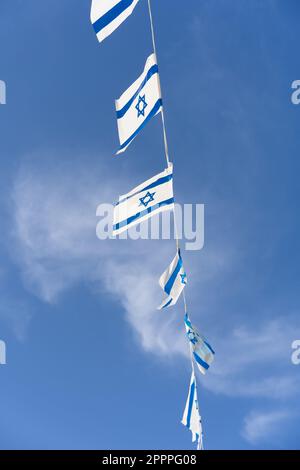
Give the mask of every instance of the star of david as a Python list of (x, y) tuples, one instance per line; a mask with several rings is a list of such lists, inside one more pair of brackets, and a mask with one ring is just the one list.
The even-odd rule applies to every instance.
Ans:
[(145, 98), (145, 95), (141, 96), (140, 94), (139, 97), (139, 98), (137, 103), (135, 107), (138, 113), (137, 115), (138, 119), (142, 114), (143, 118), (145, 115), (145, 110), (148, 105)]
[(142, 206), (147, 207), (149, 203), (153, 201), (154, 199), (155, 192), (151, 193), (148, 191), (146, 195), (138, 200), (140, 200), (140, 205), (144, 205)]
[(187, 277), (185, 272), (184, 274), (180, 274), (181, 278), (181, 283), (185, 285), (187, 284)]
[(190, 330), (189, 330), (187, 334), (187, 335), (189, 339), (193, 344), (197, 344), (198, 342), (197, 336), (196, 335), (194, 331)]

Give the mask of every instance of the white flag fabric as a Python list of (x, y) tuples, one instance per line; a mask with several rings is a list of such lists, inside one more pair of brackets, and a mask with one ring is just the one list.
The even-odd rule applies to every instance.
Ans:
[(206, 373), (214, 359), (215, 352), (205, 338), (201, 336), (191, 323), (187, 313), (185, 316), (185, 324), (187, 336), (190, 342), (192, 353), (198, 367), (201, 373), (204, 374)]
[(195, 442), (197, 439), (197, 446), (198, 450), (203, 450), (203, 436), (201, 418), (199, 410), (197, 394), (197, 388), (195, 375), (194, 370), (192, 372), (189, 390), (188, 396), (182, 420), (182, 424), (186, 426), (190, 430), (192, 434), (192, 442)]
[(93, 26), (100, 43), (102, 41), (112, 33), (130, 16), (133, 11), (139, 0), (92, 0), (91, 11), (91, 22)]
[(161, 309), (175, 305), (182, 291), (187, 283), (187, 277), (183, 265), (182, 259), (179, 250), (176, 255), (167, 269), (162, 275), (159, 280), (160, 287), (166, 292), (167, 296), (158, 309)]
[(142, 222), (158, 213), (174, 209), (173, 182), (173, 166), (171, 163), (168, 168), (159, 174), (153, 177), (135, 188), (127, 194), (119, 197), (119, 201), (115, 206), (113, 220), (113, 235), (117, 235), (127, 230), (131, 227)]
[(151, 118), (161, 111), (162, 103), (159, 78), (157, 62), (155, 54), (153, 54), (147, 59), (143, 73), (139, 77), (122, 95), (116, 102), (117, 121), (120, 144), (120, 148), (117, 154), (122, 154)]

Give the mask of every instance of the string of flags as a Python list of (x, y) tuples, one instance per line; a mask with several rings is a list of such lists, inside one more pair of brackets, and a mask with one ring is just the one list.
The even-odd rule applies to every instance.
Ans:
[[(115, 205), (113, 217), (113, 235), (118, 235), (135, 225), (139, 224), (151, 217), (164, 211), (173, 211), (174, 215), (175, 232), (177, 233), (174, 206), (173, 179), (173, 164), (170, 162), (158, 66), (151, 4), (151, 0), (147, 0), (151, 29), (153, 48), (153, 53), (147, 58), (143, 71), (135, 81), (115, 102), (120, 146), (116, 155), (124, 153), (128, 147), (153, 117), (160, 113), (162, 122), (167, 168), (139, 185), (126, 194), (121, 196)], [(215, 352), (207, 341), (192, 324), (188, 314), (184, 288), (187, 283), (187, 276), (183, 263), (178, 237), (176, 237), (176, 254), (170, 265), (160, 277), (159, 284), (166, 295), (158, 309), (164, 309), (175, 305), (182, 293), (184, 304), (185, 315), (184, 321), (190, 352), (192, 370), (188, 396), (182, 419), (182, 423), (192, 432), (192, 442), (197, 441), (197, 449), (203, 450), (203, 434), (201, 417), (198, 402), (196, 374), (194, 364), (201, 373), (205, 374), (214, 360)], [(91, 9), (91, 22), (100, 43), (116, 30), (133, 12), (140, 0), (92, 0)]]

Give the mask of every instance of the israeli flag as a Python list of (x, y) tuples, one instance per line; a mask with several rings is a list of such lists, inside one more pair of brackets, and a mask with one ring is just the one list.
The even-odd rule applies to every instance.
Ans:
[(188, 396), (182, 420), (182, 424), (190, 430), (192, 434), (192, 442), (195, 442), (197, 440), (197, 450), (203, 450), (203, 434), (202, 427), (201, 418), (199, 410), (197, 394), (197, 388), (195, 375), (194, 370), (192, 372), (189, 390)]
[(202, 374), (206, 373), (214, 359), (215, 352), (205, 338), (201, 336), (193, 326), (190, 321), (187, 313), (185, 319), (186, 333), (189, 340), (193, 356), (199, 369)]
[(119, 202), (115, 205), (113, 219), (113, 235), (117, 235), (127, 230), (131, 227), (144, 221), (156, 214), (166, 211), (174, 209), (173, 182), (173, 166), (171, 163), (168, 168), (159, 174), (153, 177), (135, 188), (127, 194), (119, 197)]
[(139, 0), (92, 0), (91, 11), (91, 22), (93, 26), (100, 43), (102, 41), (112, 33), (130, 16), (133, 11)]
[(160, 287), (166, 292), (167, 296), (163, 302), (157, 309), (161, 309), (175, 305), (182, 291), (187, 283), (187, 277), (183, 265), (182, 259), (179, 250), (176, 255), (167, 269), (162, 275), (159, 280)]
[(139, 77), (123, 94), (116, 102), (117, 121), (120, 144), (120, 148), (117, 154), (124, 152), (129, 145), (144, 127), (151, 118), (161, 111), (162, 103), (159, 78), (157, 62), (155, 54), (153, 54), (147, 59), (143, 73)]

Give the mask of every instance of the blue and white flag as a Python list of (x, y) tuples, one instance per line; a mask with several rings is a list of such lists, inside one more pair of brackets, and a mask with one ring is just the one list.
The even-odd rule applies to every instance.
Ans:
[(139, 0), (92, 0), (91, 11), (91, 22), (93, 26), (100, 43), (102, 41), (117, 29), (127, 18), (133, 11)]
[(156, 214), (166, 211), (174, 209), (173, 182), (173, 166), (171, 163), (168, 168), (159, 174), (153, 177), (135, 188), (127, 194), (119, 197), (119, 201), (115, 206), (113, 220), (113, 235), (117, 235), (127, 230), (131, 227), (142, 222)]
[(205, 338), (201, 336), (191, 323), (189, 318), (186, 313), (185, 318), (186, 333), (189, 340), (193, 356), (199, 369), (202, 374), (206, 373), (214, 359), (215, 352), (214, 351)]
[(188, 396), (182, 420), (182, 424), (186, 426), (192, 433), (192, 442), (195, 442), (197, 439), (197, 446), (198, 450), (203, 450), (203, 436), (201, 418), (199, 410), (197, 394), (197, 388), (195, 375), (194, 370), (192, 372), (189, 390)]
[(162, 309), (170, 306), (175, 305), (182, 291), (187, 283), (187, 277), (183, 265), (182, 259), (179, 250), (176, 255), (167, 269), (162, 275), (159, 280), (160, 287), (166, 292), (167, 296), (163, 302), (157, 309)]
[(124, 152), (129, 145), (152, 117), (161, 111), (162, 103), (159, 78), (157, 62), (155, 54), (153, 54), (147, 59), (143, 73), (139, 77), (123, 94), (116, 102), (117, 121), (120, 144), (120, 148), (117, 154)]

